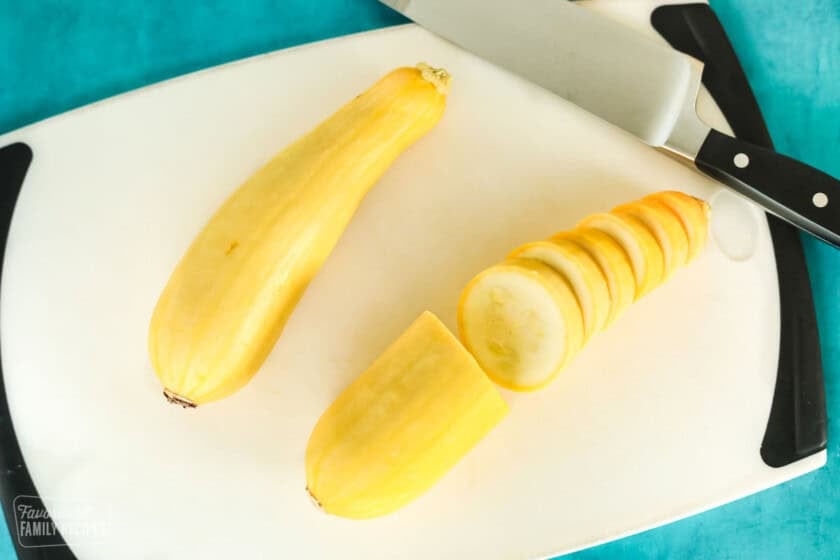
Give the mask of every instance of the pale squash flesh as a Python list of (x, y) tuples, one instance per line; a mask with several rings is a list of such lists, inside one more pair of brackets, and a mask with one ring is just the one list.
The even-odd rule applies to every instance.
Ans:
[(634, 302), (636, 290), (635, 279), (629, 257), (621, 246), (611, 236), (597, 229), (583, 227), (579, 227), (572, 230), (563, 231), (551, 237), (552, 241), (560, 239), (576, 243), (590, 255), (597, 263), (607, 283), (609, 295), (610, 305), (606, 326), (610, 325)]
[(608, 213), (601, 213), (588, 216), (578, 224), (578, 227), (590, 227), (601, 231), (611, 236), (624, 250), (630, 259), (636, 282), (636, 299), (641, 298), (661, 283), (664, 273), (664, 258), (662, 250), (655, 237), (642, 222), (631, 216)]
[(670, 209), (659, 201), (654, 199), (643, 199), (631, 203), (625, 204), (613, 209), (611, 213), (620, 215), (624, 214), (634, 217), (644, 224), (655, 237), (662, 250), (664, 261), (664, 279), (668, 278), (688, 261), (688, 237), (680, 220)]
[(309, 439), (305, 456), (307, 492), (326, 513), (354, 519), (372, 518), (395, 511), (426, 491), (484, 437), (508, 413), (508, 407), (493, 384), (485, 375), (474, 359), (433, 314), (425, 312), (363, 373), (345, 389), (319, 419)]
[(510, 254), (508, 258), (521, 258), (538, 260), (559, 272), (571, 285), (583, 314), (584, 330), (584, 342), (588, 341), (593, 335), (604, 328), (609, 314), (610, 300), (608, 284), (596, 261), (583, 249), (573, 241), (560, 238), (553, 238), (547, 241), (532, 242), (519, 247)]
[(226, 397), (248, 383), (273, 347), (296, 303), (339, 239), (364, 196), (401, 152), (431, 129), (443, 115), (449, 75), (424, 65), (396, 69), (310, 132), (286, 148), (253, 175), (226, 200), (195, 239), (169, 279), (157, 303), (151, 320), (148, 343), (151, 361), (169, 400), (191, 407)]
[(490, 378), (504, 388), (519, 391), (532, 391), (545, 386), (573, 359), (585, 342), (585, 320), (573, 287), (563, 273), (538, 260), (529, 258), (510, 258), (479, 273), (464, 289), (458, 307), (458, 324), (460, 338)]

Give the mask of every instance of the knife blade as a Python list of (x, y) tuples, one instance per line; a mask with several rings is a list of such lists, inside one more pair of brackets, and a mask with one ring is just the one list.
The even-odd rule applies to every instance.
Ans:
[(463, 48), (550, 91), (634, 135), (651, 146), (671, 152), (709, 176), (803, 230), (840, 248), (840, 181), (804, 163), (711, 129), (696, 115), (695, 106), (701, 79), (702, 63), (614, 21), (564, 0), (530, 0), (521, 3), (508, 0), (379, 0), (424, 27)]

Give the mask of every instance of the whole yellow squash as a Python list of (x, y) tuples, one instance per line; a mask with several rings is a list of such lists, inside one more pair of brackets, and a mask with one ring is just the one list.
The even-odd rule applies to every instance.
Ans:
[(227, 397), (249, 382), (272, 349), (296, 303), (337, 242), (366, 193), (401, 152), (431, 129), (443, 115), (449, 78), (447, 72), (421, 64), (392, 71), (306, 135), (284, 149), (241, 185), (224, 203), (197, 236), (173, 272), (154, 309), (149, 331), (148, 345), (151, 361), (169, 400), (189, 408)]

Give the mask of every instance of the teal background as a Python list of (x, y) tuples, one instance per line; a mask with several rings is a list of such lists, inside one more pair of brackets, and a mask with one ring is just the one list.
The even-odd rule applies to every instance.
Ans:
[[(307, 42), (404, 22), (402, 18), (372, 0), (121, 0), (0, 0), (0, 133), (97, 100), (181, 74), (255, 54)], [(816, 300), (822, 343), (830, 421), (829, 459), (826, 468), (770, 490), (665, 527), (571, 555), (574, 560), (658, 558), (737, 559), (840, 558), (840, 346), (840, 252), (808, 237), (804, 241)], [(840, 2), (836, 0), (718, 0), (711, 2), (726, 27), (757, 96), (778, 150), (840, 177)], [(15, 558), (9, 534), (0, 527), (0, 558)]]

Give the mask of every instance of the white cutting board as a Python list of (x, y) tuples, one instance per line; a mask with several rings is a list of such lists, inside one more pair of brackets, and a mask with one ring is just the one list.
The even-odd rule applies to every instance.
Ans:
[[(269, 54), (164, 83), (75, 111), (0, 137), (0, 144), (27, 141), (36, 154), (17, 205), (6, 253), (0, 306), (3, 370), (14, 426), (33, 481), (80, 559), (191, 558), (525, 559), (553, 555), (651, 527), (771, 486), (824, 464), (825, 451), (782, 469), (766, 467), (758, 456), (775, 382), (779, 322), (774, 260), (766, 223), (757, 209), (720, 192), (716, 184), (551, 95), (443, 42), (420, 28), (408, 25)], [(303, 453), (310, 430), (327, 404), (425, 308), (434, 311), (452, 328), (459, 291), (473, 275), (518, 245), (573, 226), (579, 218), (657, 190), (675, 188), (714, 200), (716, 238), (698, 260), (632, 308), (613, 328), (597, 337), (553, 385), (535, 394), (503, 393), (513, 410), (507, 419), (427, 494), (394, 515), (360, 523), (327, 516), (312, 506), (305, 493)], [(455, 76), (447, 113), (438, 127), (400, 158), (366, 199), (338, 246), (303, 298), (270, 358), (246, 389), (224, 401), (191, 412), (166, 404), (146, 356), (147, 325), (158, 294), (188, 243), (224, 198), (262, 162), (394, 67), (424, 60), (447, 68)], [(652, 3), (600, 2), (595, 6), (643, 29)], [(76, 534), (96, 522), (95, 535)]]

